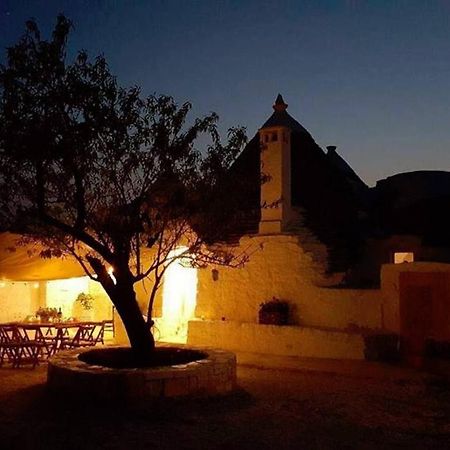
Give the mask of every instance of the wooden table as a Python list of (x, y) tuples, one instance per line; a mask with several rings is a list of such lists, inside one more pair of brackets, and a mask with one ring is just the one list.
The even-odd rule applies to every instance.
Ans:
[(33, 366), (37, 365), (40, 359), (45, 359), (51, 356), (59, 350), (87, 346), (94, 346), (99, 343), (103, 343), (105, 322), (79, 322), (17, 322), (5, 324), (0, 324), (0, 366), (3, 362), (5, 357), (17, 367), (24, 363), (31, 362)]

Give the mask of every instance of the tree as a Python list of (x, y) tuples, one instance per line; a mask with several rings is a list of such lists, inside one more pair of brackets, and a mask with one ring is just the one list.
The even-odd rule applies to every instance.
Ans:
[[(0, 228), (21, 233), (24, 241), (38, 242), (43, 246), (42, 257), (58, 257), (69, 254), (75, 257), (89, 276), (101, 284), (113, 303), (124, 324), (133, 349), (143, 358), (150, 358), (154, 348), (154, 340), (137, 302), (133, 284), (150, 277), (153, 281), (146, 318), (150, 321), (155, 295), (167, 267), (177, 258), (196, 266), (208, 264), (240, 265), (246, 258), (245, 254), (236, 255), (216, 243), (232, 224), (234, 217), (220, 202), (231, 200), (219, 192), (226, 182), (228, 170), (245, 143), (245, 131), (241, 128), (229, 129), (227, 144), (222, 145), (217, 129), (218, 116), (214, 113), (186, 124), (191, 105), (187, 103), (179, 106), (168, 96), (142, 96), (138, 87), (122, 88), (111, 73), (103, 55), (91, 61), (85, 51), (80, 51), (72, 63), (67, 62), (66, 50), (71, 21), (60, 15), (50, 40), (42, 40), (35, 20), (27, 21), (25, 34), (16, 45), (8, 49), (6, 63), (0, 69)], [(196, 143), (201, 134), (208, 136), (210, 142), (204, 154), (197, 149)], [(173, 251), (181, 242), (184, 250), (174, 255)], [(114, 278), (107, 272), (113, 267)]]

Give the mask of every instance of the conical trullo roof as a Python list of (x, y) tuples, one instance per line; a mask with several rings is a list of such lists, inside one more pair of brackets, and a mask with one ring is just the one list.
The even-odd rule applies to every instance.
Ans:
[(274, 112), (269, 118), (263, 125), (261, 129), (273, 127), (283, 126), (289, 128), (294, 131), (310, 136), (310, 133), (297, 121), (291, 116), (289, 114), (287, 111), (288, 104), (285, 103), (283, 98), (281, 94), (278, 95), (273, 106)]

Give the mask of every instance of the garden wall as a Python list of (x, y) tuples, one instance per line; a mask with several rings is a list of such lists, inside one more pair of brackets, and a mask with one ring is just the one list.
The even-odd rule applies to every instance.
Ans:
[(285, 235), (259, 236), (241, 239), (240, 247), (236, 248), (237, 252), (247, 250), (251, 255), (250, 260), (243, 268), (211, 267), (199, 271), (196, 317), (208, 320), (233, 321), (249, 323), (256, 323), (260, 304), (275, 297), (289, 302), (291, 312), (290, 323), (294, 325), (340, 329), (368, 328), (372, 329), (381, 328), (381, 297), (379, 289), (335, 289), (328, 287), (318, 287), (318, 283), (324, 285), (328, 280), (322, 274), (324, 269), (318, 262), (313, 260), (312, 255), (304, 252), (297, 237)]

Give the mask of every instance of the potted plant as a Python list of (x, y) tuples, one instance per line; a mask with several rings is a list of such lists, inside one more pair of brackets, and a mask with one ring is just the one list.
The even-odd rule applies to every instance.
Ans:
[(79, 315), (82, 320), (91, 320), (92, 316), (93, 305), (94, 299), (92, 295), (81, 292), (77, 297), (75, 301), (75, 310), (78, 310), (79, 314), (75, 314), (74, 314), (76, 318)]
[(281, 325), (287, 325), (288, 321), (289, 313), (289, 306), (288, 302), (280, 300), (274, 297), (269, 301), (261, 303), (260, 305), (258, 317), (260, 324)]
[(56, 320), (58, 316), (58, 312), (56, 308), (42, 307), (40, 307), (36, 313), (36, 316), (39, 318), (40, 322), (50, 322)]

